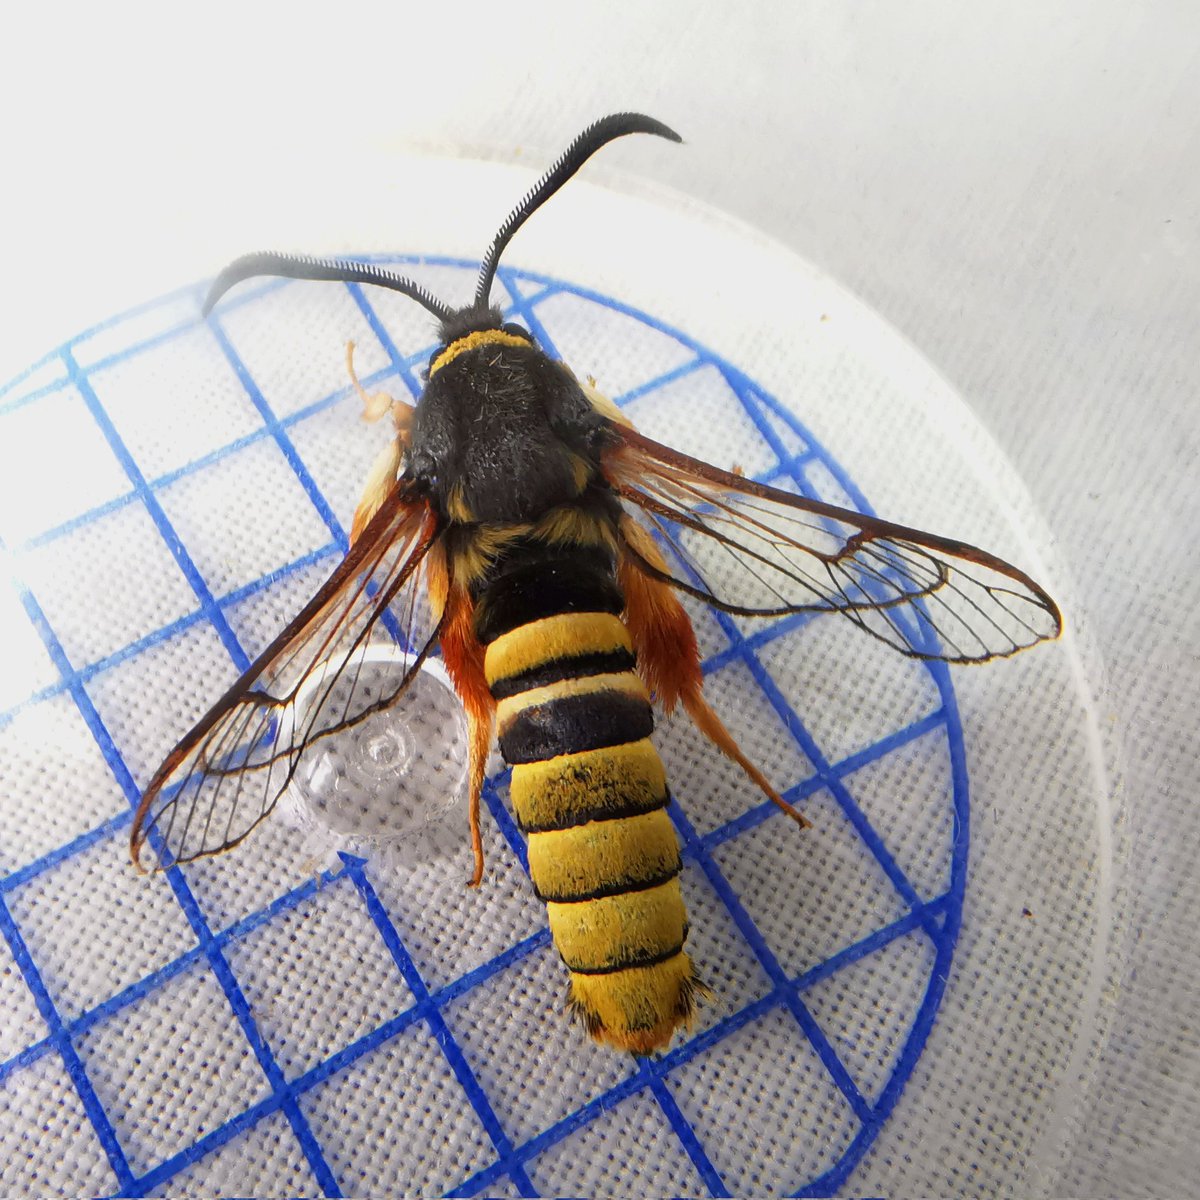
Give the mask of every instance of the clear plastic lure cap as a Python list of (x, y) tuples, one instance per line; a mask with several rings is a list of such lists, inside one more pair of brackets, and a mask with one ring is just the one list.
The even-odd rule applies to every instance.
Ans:
[[(425, 833), (462, 809), (468, 785), (468, 734), (465, 714), (442, 661), (430, 658), (423, 663), (402, 698), (393, 705), (355, 721), (354, 717), (368, 709), (396, 679), (396, 671), (410, 665), (412, 656), (390, 642), (368, 643), (349, 657), (327, 702), (327, 711), (336, 711), (354, 695), (345, 715), (350, 722), (337, 732), (320, 737), (306, 750), (289, 785), (287, 815), (304, 832), (325, 836), (333, 848), (352, 850), (393, 847)], [(296, 725), (303, 726), (324, 685), (332, 660), (313, 671), (296, 696), (294, 710)]]

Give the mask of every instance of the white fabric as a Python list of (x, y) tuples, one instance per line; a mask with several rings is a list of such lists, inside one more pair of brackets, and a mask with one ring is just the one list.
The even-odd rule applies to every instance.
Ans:
[[(1198, 304), (1195, 261), (1196, 15), (1178, 6), (925, 6), (918, 16), (890, 5), (783, 7), (745, 22), (667, 4), (658, 16), (620, 22), (608, 7), (567, 28), (535, 7), (508, 33), (493, 20), (457, 27), (450, 58), (444, 26), (420, 29), (383, 10), (363, 15), (364, 27), (407, 48), (400, 77), (347, 61), (344, 85), (298, 96), (305, 55), (281, 53), (277, 28), (269, 41), (288, 78), (265, 71), (253, 29), (241, 38), (255, 62), (228, 69), (223, 96), (211, 89), (212, 61), (230, 55), (229, 39), (197, 54), (190, 78), (157, 79), (184, 107), (146, 105), (148, 57), (134, 40), (122, 71), (117, 47), (85, 34), (60, 47), (70, 120), (43, 109), (9, 129), (7, 152), (36, 182), (11, 194), (15, 225), (52, 229), (63, 262), (86, 265), (70, 290), (47, 267), (44, 237), (15, 248), (4, 377), (91, 321), (216, 267), (225, 256), (257, 244), (446, 249), (476, 255), (496, 216), (464, 194), (446, 217), (459, 231), (433, 243), (409, 216), (421, 171), (388, 165), (397, 135), (496, 149), (537, 146), (539, 163), (599, 110), (636, 105), (675, 122), (690, 140), (685, 148), (630, 144), (610, 157), (743, 217), (798, 250), (872, 303), (960, 388), (1014, 460), (1059, 551), (1060, 598), (1100, 645), (1109, 682), (1097, 710), (1127, 746), (1127, 803), (1135, 834), (1127, 884), (1135, 933), (1106, 1002), (1117, 1009), (1090, 1092), (1075, 1088), (1087, 1072), (1062, 1066), (1090, 1019), (1061, 994), (1083, 986), (1066, 967), (1045, 977), (1020, 954), (999, 997), (984, 975), (959, 974), (913, 1081), (850, 1190), (1180, 1194), (1194, 1177), (1199, 1052), (1185, 1015), (1196, 1008), (1196, 820), (1189, 802), (1196, 773), (1196, 629), (1187, 589), (1196, 577), (1193, 399), (1188, 382)], [(4, 771), (6, 852), (46, 853), (124, 804), (71, 704), (57, 700), (4, 731), (17, 746), (48, 747), (32, 764)], [(20, 480), (16, 539), (124, 487), (76, 400), (66, 397), (59, 418), (0, 443), (30, 461), (63, 463), (63, 475)], [(796, 377), (765, 380), (776, 345), (693, 325), (684, 318), (737, 304), (745, 320), (801, 320), (782, 297), (757, 299), (753, 272), (684, 281), (681, 310), (669, 309), (671, 278), (637, 298), (728, 353), (778, 395), (791, 396)], [(950, 482), (940, 503), (922, 495), (932, 464), (916, 459), (899, 484), (868, 477), (880, 431), (822, 430), (806, 395), (798, 407), (882, 512), (957, 530), (969, 511)], [(1019, 810), (998, 809), (991, 828), (976, 820), (970, 889), (1020, 869), (1059, 902), (1075, 881), (1042, 879), (1057, 861)], [(177, 716), (201, 710), (228, 678), (216, 639), (194, 635), (146, 681), (98, 685), (112, 710), (187, 680)], [(996, 1064), (1038, 1025), (1036, 1056), (1062, 1100), (1065, 1139), (1052, 1154), (1041, 1149), (1044, 1099)], [(537, 251), (531, 226), (511, 260), (599, 283), (594, 247), (569, 233), (567, 210)], [(1038, 660), (957, 680), (965, 702), (1021, 708)], [(57, 672), (35, 638), (11, 647), (1, 704), (51, 683)], [(71, 809), (32, 818), (28, 791), (46, 787), (45, 762), (79, 782)], [(274, 140), (245, 122), (264, 85), (294, 105)], [(1013, 947), (986, 922), (966, 929), (955, 968)], [(24, 985), (11, 974), (10, 1053), (38, 1034)], [(150, 539), (130, 538), (149, 555), (164, 614), (188, 599)], [(40, 1109), (67, 1077), (40, 1059), (44, 1084), (10, 1128), (41, 1129)], [(54, 615), (89, 654), (116, 624), (69, 612)], [(246, 415), (201, 392), (206, 431), (235, 437)], [(45, 1161), (45, 1186), (102, 1191), (104, 1174), (62, 1177), (67, 1160)], [(1044, 951), (1045, 911), (1032, 903), (1015, 936), (1029, 953)], [(317, 187), (267, 148), (303, 139)], [(5, 78), (22, 110), (45, 84), (15, 67)], [(1002, 777), (1012, 750), (993, 738), (972, 759)], [(265, 548), (249, 546), (213, 566), (236, 581)], [(213, 886), (231, 916), (252, 908), (241, 882)], [(373, 154), (342, 154), (351, 106)], [(163, 748), (149, 730), (134, 771), (149, 769)], [(134, 961), (154, 961), (158, 929), (135, 946)], [(965, 1119), (953, 1100), (973, 1080), (972, 1114)], [(203, 379), (195, 364), (171, 377), (181, 389)], [(984, 1036), (986, 1002), (1005, 1015), (999, 1028)], [(172, 390), (173, 420), (187, 420), (188, 396)], [(283, 1191), (312, 1186), (272, 1165)], [(603, 279), (624, 298), (636, 271)], [(25, 617), (0, 595), (6, 630)], [(137, 136), (170, 115), (170, 136)], [(1094, 767), (1081, 758), (1069, 771), (1094, 781)], [(283, 611), (253, 616), (264, 634)], [(1068, 804), (1054, 826), (1065, 837), (1073, 815)], [(337, 75), (321, 38), (321, 72)], [(252, 187), (238, 186), (246, 164), (256, 165)], [(209, 167), (205, 181), (184, 167), (195, 160)], [(978, 1023), (953, 1026), (954, 1005)]]
[[(983, 1079), (1013, 1107), (1016, 1130), (1036, 1122), (1022, 1171), (1057, 1153), (1104, 1019), (1098, 1002), (1114, 971), (1106, 921), (1112, 902), (1106, 763), (1088, 756), (1103, 741), (1088, 692), (1090, 651), (1079, 636), (958, 682), (976, 845), (967, 867), (967, 915), (957, 955), (935, 959), (941, 924), (960, 920), (951, 859), (968, 834), (953, 819), (952, 744), (960, 737), (927, 670), (828, 618), (778, 636), (713, 671), (707, 691), (736, 737), (781, 789), (803, 788), (820, 766), (869, 756), (800, 799), (815, 828), (808, 837), (780, 816), (715, 844), (689, 864), (684, 880), (696, 959), (715, 996), (697, 1022), (700, 1036), (759, 1001), (766, 1008), (665, 1075), (670, 1099), (656, 1098), (660, 1131), (624, 1180), (671, 1178), (688, 1147), (669, 1131), (675, 1106), (725, 1187), (786, 1192), (816, 1182), (856, 1145), (869, 1105), (902, 1138), (920, 1105), (977, 1111)], [(14, 887), (8, 905), (62, 1021), (91, 1013), (80, 1056), (133, 1175), (179, 1168), (206, 1132), (271, 1099), (274, 1072), (296, 1083), (318, 1156), (343, 1187), (445, 1189), (495, 1161), (491, 1120), (517, 1149), (631, 1076), (631, 1062), (591, 1045), (561, 1020), (563, 972), (546, 946), (363, 1054), (359, 1041), (545, 923), (502, 852), (503, 886), (466, 893), (467, 844), (445, 838), (368, 863), (390, 924), (380, 928), (346, 876), (309, 898), (254, 916), (328, 857), (308, 838), (269, 828), (227, 859), (183, 871), (205, 928), (219, 935), (234, 914), (251, 923), (219, 945), (238, 994), (210, 954), (172, 974), (168, 964), (190, 949), (188, 896), (181, 913), (161, 879), (139, 880), (121, 860), (124, 828)], [(375, 386), (404, 392), (404, 379), (379, 366), (429, 344), (429, 332), (400, 328), (383, 343), (346, 289), (290, 285), (244, 292), (209, 329), (191, 326), (120, 350), (121, 321), (104, 333), (107, 362), (85, 339), (72, 356), (94, 364), (79, 385), (149, 480), (153, 493), (14, 554), (15, 574), (74, 664), (86, 668), (86, 693), (120, 758), (139, 784), (233, 670), (222, 635), (256, 649), (311, 585), (307, 561), (332, 562), (323, 499), (344, 531), (363, 464), (358, 397), (322, 369), (352, 337)], [(772, 479), (781, 466), (828, 501), (849, 500), (836, 471), (906, 518), (1001, 548), (1046, 581), (1075, 613), (1018, 486), (961, 405), (910, 349), (836, 287), (775, 248), (708, 220), (578, 186), (525, 249), (575, 267), (586, 255), (569, 228), (593, 228), (594, 287), (650, 261), (621, 298), (693, 333), (700, 348), (606, 303), (523, 276), (510, 284), (540, 335), (627, 407), (641, 428), (702, 457)], [(703, 838), (762, 799), (681, 719), (664, 724), (658, 740), (687, 823)], [(255, 405), (284, 423), (222, 449), (211, 421), (171, 428), (163, 395), (220, 409)], [(590, 1190), (619, 1184), (572, 1158), (559, 1134), (522, 1165), (541, 1190), (563, 1191), (579, 1169)], [(763, 318), (719, 295), (690, 313), (706, 279), (741, 276), (774, 314), (787, 296), (807, 320)], [(426, 188), (506, 194), (508, 171), (427, 164)], [(420, 1112), (466, 1121), (461, 1139), (438, 1140), (429, 1156), (386, 1130)], [(47, 811), (70, 811), (71, 788), (35, 741), (16, 748), (7, 771), (42, 769)], [(263, 1189), (280, 1127), (263, 1121), (236, 1140), (258, 1152), (236, 1186)], [(772, 623), (717, 620), (695, 608), (703, 646), (719, 662), (733, 634), (757, 638)], [(795, 980), (861, 943), (850, 968), (816, 976), (787, 1006), (768, 1001), (774, 972)], [(908, 1079), (934, 1009), (923, 1004), (948, 970), (954, 977), (927, 1051)], [(449, 295), (468, 293), (472, 270), (414, 265)], [(773, 394), (804, 410), (806, 433), (778, 417), (758, 428)], [(575, 1136), (612, 1145), (637, 1135), (617, 1119)], [(924, 901), (941, 904), (899, 936), (869, 942)], [(412, 735), (428, 742), (427, 713), (399, 710)], [(379, 1066), (392, 1082), (390, 1103), (364, 1080)], [(307, 1083), (333, 1053), (346, 1055), (344, 1071)], [(263, 1038), (272, 1061), (257, 1069), (245, 1036)], [(220, 606), (220, 621), (190, 618), (207, 594)], [(912, 1099), (889, 1119), (891, 1088), (907, 1083)], [(948, 1162), (942, 1151), (916, 1160), (924, 1179)], [(873, 1145), (856, 1178), (875, 1181), (880, 1145)], [(705, 1186), (696, 1161), (677, 1180), (681, 1191)], [(758, 363), (754, 392), (737, 376), (735, 363)], [(479, 1083), (487, 1108), (460, 1087), (463, 1068)], [(646, 1094), (631, 1091), (627, 1119), (642, 1121)], [(121, 578), (146, 580), (134, 601), (122, 602)], [(712, 553), (706, 561), (719, 590), (729, 568)], [(169, 1127), (151, 1123), (147, 1103), (176, 1114)], [(392, 962), (391, 935), (413, 962)], [(182, 570), (162, 556), (177, 539)], [(444, 1020), (447, 1052), (431, 1055)], [(872, 852), (856, 820), (882, 841)], [(15, 1070), (13, 1091), (36, 1077)]]

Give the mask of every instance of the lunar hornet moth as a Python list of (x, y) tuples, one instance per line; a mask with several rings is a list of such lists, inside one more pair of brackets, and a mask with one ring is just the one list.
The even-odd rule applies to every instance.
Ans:
[[(169, 862), (187, 862), (235, 847), (273, 810), (307, 748), (347, 726), (347, 706), (331, 699), (354, 652), (385, 627), (403, 649), (382, 693), (352, 719), (401, 705), (424, 660), (440, 653), (468, 717), (470, 828), (477, 885), (483, 873), (479, 798), (493, 737), (512, 770), (510, 800), (528, 843), (529, 870), (569, 976), (570, 1004), (593, 1038), (640, 1055), (659, 1051), (691, 1020), (702, 986), (686, 950), (687, 922), (679, 885), (680, 847), (668, 813), (668, 780), (651, 740), (654, 704), (669, 713), (676, 706), (776, 804), (805, 824), (741, 750), (704, 698), (697, 641), (678, 594), (685, 593), (725, 613), (753, 617), (833, 613), (909, 657), (981, 663), (1058, 636), (1062, 619), (1052, 598), (1023, 571), (973, 546), (781, 491), (689, 457), (641, 435), (615, 407), (543, 350), (528, 329), (505, 322), (490, 298), (499, 259), (519, 227), (606, 143), (633, 132), (681, 140), (656, 119), (626, 112), (601, 119), (583, 131), (503, 222), (483, 260), (473, 301), (454, 309), (408, 278), (370, 264), (261, 253), (236, 260), (215, 280), (204, 310), (240, 281), (261, 275), (370, 284), (403, 292), (434, 316), (440, 332), (417, 404), (392, 404), (397, 435), (370, 475), (355, 517), (349, 553), (308, 604), (170, 753), (145, 790), (133, 826), (130, 851), (139, 864), (150, 839)], [(737, 569), (707, 575), (693, 550), (707, 545)], [(317, 670), (325, 673), (300, 717), (296, 695)]]

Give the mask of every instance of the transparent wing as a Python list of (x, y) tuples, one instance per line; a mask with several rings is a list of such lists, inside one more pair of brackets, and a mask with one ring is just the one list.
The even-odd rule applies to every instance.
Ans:
[(909, 656), (965, 663), (1006, 656), (1061, 633), (1061, 614), (1051, 597), (1023, 571), (971, 545), (894, 524), (747, 480), (667, 448), (623, 426), (612, 426), (619, 445), (605, 457), (606, 476), (624, 500), (636, 505), (644, 522), (671, 548), (682, 566), (675, 569), (627, 544), (624, 548), (643, 571), (732, 614), (767, 617), (801, 613), (838, 612), (869, 633)]
[[(438, 625), (429, 606), (425, 579), (439, 530), (427, 504), (397, 485), (361, 534), (340, 566), (298, 615), (163, 762), (147, 788), (134, 818), (130, 852), (140, 868), (148, 841), (160, 865), (189, 861), (226, 850), (240, 842), (271, 811), (287, 786), (305, 749), (317, 740), (398, 701), (437, 641)], [(402, 649), (382, 689), (376, 681), (369, 696), (358, 686), (356, 650), (365, 645), (377, 627), (385, 627)]]

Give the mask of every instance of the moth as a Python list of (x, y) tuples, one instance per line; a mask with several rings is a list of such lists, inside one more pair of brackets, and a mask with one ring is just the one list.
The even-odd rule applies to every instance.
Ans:
[[(469, 820), (476, 887), (484, 873), (479, 800), (494, 737), (511, 770), (511, 805), (528, 842), (529, 871), (569, 977), (569, 1004), (595, 1039), (642, 1056), (661, 1050), (692, 1018), (703, 989), (686, 949), (687, 919), (680, 891), (680, 846), (669, 815), (666, 773), (651, 740), (655, 709), (682, 708), (703, 734), (799, 825), (807, 824), (745, 755), (704, 698), (698, 644), (680, 594), (745, 618), (834, 613), (908, 656), (962, 663), (987, 661), (1058, 636), (1063, 622), (1053, 599), (1024, 572), (973, 546), (781, 491), (689, 457), (641, 435), (612, 403), (547, 354), (523, 326), (505, 322), (490, 298), (499, 259), (520, 226), (606, 143), (636, 132), (681, 141), (672, 129), (644, 115), (619, 112), (587, 127), (505, 219), (482, 262), (473, 302), (453, 309), (410, 279), (371, 264), (266, 253), (232, 262), (214, 282), (204, 312), (235, 284), (258, 275), (359, 282), (397, 290), (424, 307), (438, 322), (438, 342), (417, 404), (389, 403), (396, 435), (369, 474), (345, 559), (311, 600), (164, 761), (142, 796), (131, 834), (131, 856), (140, 866), (149, 842), (161, 861), (185, 863), (239, 844), (275, 807), (307, 749), (370, 714), (399, 708), (424, 661), (439, 653), (466, 711), (469, 736)], [(404, 648), (379, 696), (353, 712), (334, 690), (354, 677), (354, 652), (384, 634)], [(735, 570), (705, 569), (705, 550)], [(299, 714), (295, 701), (305, 683), (313, 697)]]

